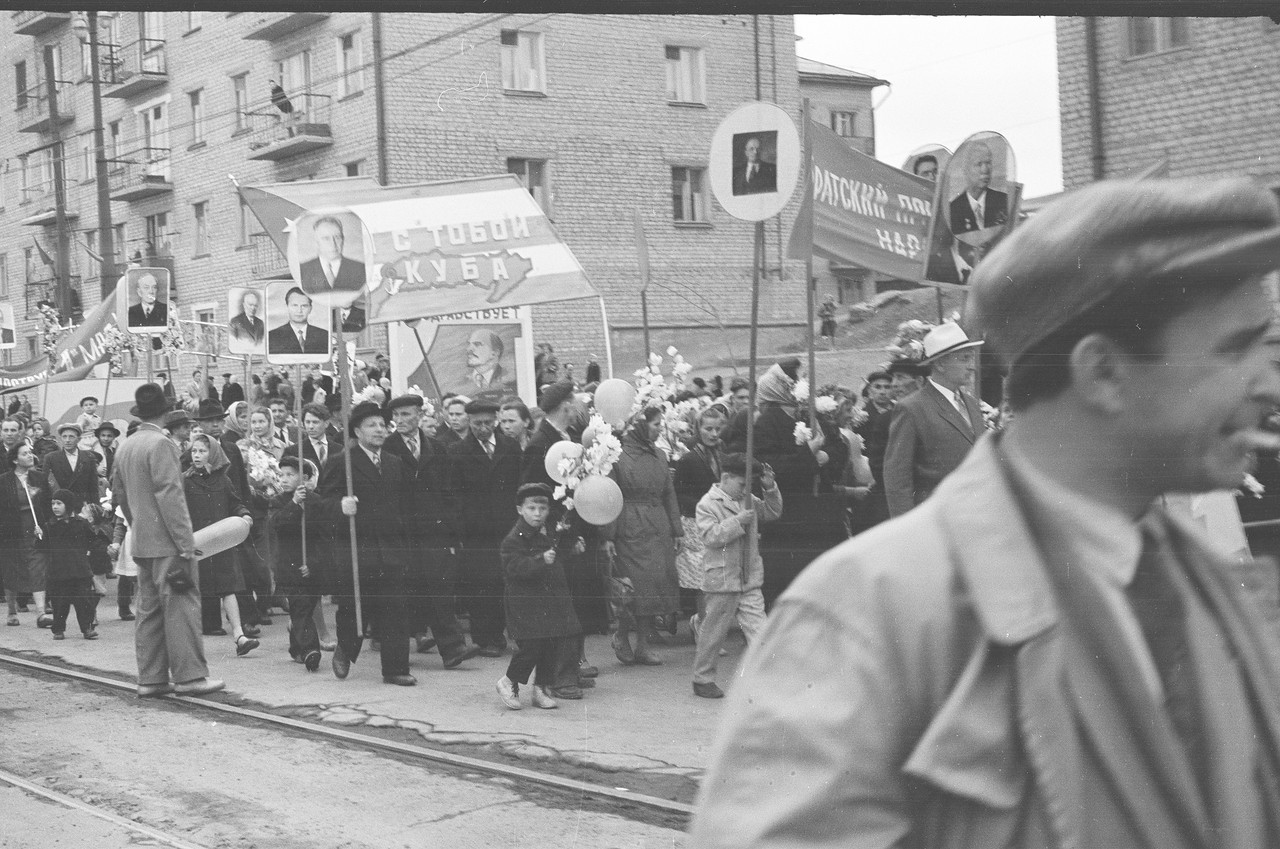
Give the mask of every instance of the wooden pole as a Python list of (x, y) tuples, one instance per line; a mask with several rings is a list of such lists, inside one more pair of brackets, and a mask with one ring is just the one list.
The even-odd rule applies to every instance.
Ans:
[[(752, 483), (753, 479), (755, 442), (755, 428), (754, 424), (757, 390), (758, 323), (759, 305), (760, 270), (763, 259), (765, 234), (763, 220), (755, 223), (752, 278), (751, 315), (748, 371), (749, 388), (749, 400), (746, 427), (746, 485), (743, 497), (744, 510), (753, 505)], [(756, 523), (754, 519), (746, 537), (746, 544), (742, 547), (744, 573), (755, 560), (755, 533)]]
[(942, 287), (935, 287), (936, 299), (937, 304), (938, 322), (941, 324), (944, 320), (944, 304)]
[[(816, 395), (817, 385), (814, 320), (816, 303), (816, 281), (813, 271), (813, 245), (811, 236), (806, 255), (805, 268), (806, 282), (807, 316), (808, 375), (810, 386), (808, 401), (810, 427), (817, 431)], [(806, 173), (811, 172), (812, 152), (809, 137), (809, 116), (810, 112), (809, 99), (805, 97), (803, 103), (803, 135)], [(832, 340), (832, 348), (834, 348), (835, 338), (833, 333)]]
[(643, 287), (640, 292), (640, 296), (642, 311), (643, 339), (644, 350), (642, 360), (642, 368), (649, 368), (649, 357), (652, 350), (650, 336), (650, 328), (647, 303), (647, 292)]
[(427, 351), (418, 332), (420, 321), (417, 325), (411, 326), (406, 321), (404, 326), (412, 332), (419, 348), (423, 359), (423, 366), (426, 372), (427, 378), (430, 384), (428, 390), (435, 399), (439, 400), (442, 395), (441, 388), (430, 363)]
[[(304, 443), (306, 438), (303, 429), (303, 421), (301, 393), (302, 381), (302, 364), (296, 365), (297, 373), (298, 390), (295, 394), (298, 426), (299, 485), (305, 489), (306, 485), (303, 451)], [(301, 564), (303, 569), (307, 569), (307, 553), (306, 532), (307, 516), (304, 508), (301, 520)], [(317, 482), (320, 471), (317, 467)]]
[[(354, 497), (349, 429), (352, 396), (354, 390), (351, 375), (351, 367), (343, 335), (341, 309), (332, 311), (339, 359), (339, 371), (337, 384), (341, 395), (341, 413), (343, 440), (345, 447), (343, 453), (347, 497)], [(353, 599), (355, 610), (357, 638), (363, 638), (362, 607), (359, 574), (356, 523), (355, 516), (348, 516), (353, 585)]]

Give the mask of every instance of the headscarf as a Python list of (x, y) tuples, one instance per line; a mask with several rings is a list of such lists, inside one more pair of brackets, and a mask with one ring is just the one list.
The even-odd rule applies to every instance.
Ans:
[[(230, 465), (230, 461), (221, 444), (219, 439), (208, 434), (201, 434), (191, 440), (203, 438), (208, 440), (209, 448), (209, 454), (207, 464), (210, 475)], [(195, 472), (194, 463), (189, 470), (188, 474)]]
[(223, 428), (225, 432), (229, 432), (238, 440), (242, 439), (247, 435), (240, 428), (238, 422), (239, 413), (249, 405), (244, 401), (236, 401), (230, 407), (224, 420)]
[(764, 404), (772, 403), (793, 410), (798, 407), (798, 402), (794, 396), (793, 392), (796, 381), (786, 374), (781, 365), (775, 363), (766, 372), (759, 381), (757, 391), (757, 407), (762, 408)]
[(631, 424), (626, 433), (626, 437), (641, 450), (657, 453), (657, 448), (651, 440), (649, 434), (649, 425), (647, 416), (652, 408), (647, 408), (634, 416)]

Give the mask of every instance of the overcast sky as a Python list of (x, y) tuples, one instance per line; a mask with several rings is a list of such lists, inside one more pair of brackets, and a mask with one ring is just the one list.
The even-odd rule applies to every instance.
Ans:
[(892, 88), (880, 87), (874, 92), (877, 157), (898, 168), (912, 150), (929, 143), (941, 144), (954, 151), (967, 136), (978, 131), (996, 131), (1008, 138), (1016, 157), (1017, 179), (1025, 184), (1024, 197), (1036, 197), (1062, 190), (1054, 18), (1048, 17), (973, 17), (798, 15), (795, 19), (798, 55), (889, 80)]

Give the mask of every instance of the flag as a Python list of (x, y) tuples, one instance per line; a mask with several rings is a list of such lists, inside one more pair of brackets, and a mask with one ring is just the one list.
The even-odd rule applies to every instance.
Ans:
[(90, 258), (99, 263), (103, 263), (104, 261), (103, 257), (91, 249), (86, 241), (85, 242), (83, 239), (79, 240), (82, 247), (89, 256)]
[(635, 235), (641, 284), (640, 285), (640, 292), (646, 292), (650, 282), (650, 272), (647, 241), (638, 210), (633, 210)]
[(56, 276), (56, 265), (54, 260), (42, 247), (38, 241), (33, 236), (33, 241), (43, 264), (53, 269)]

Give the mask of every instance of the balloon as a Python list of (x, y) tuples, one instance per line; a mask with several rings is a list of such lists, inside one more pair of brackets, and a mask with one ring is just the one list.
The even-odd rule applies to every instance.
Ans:
[(545, 457), (545, 468), (549, 476), (558, 483), (564, 483), (567, 478), (559, 472), (559, 466), (562, 460), (569, 458), (575, 459), (582, 456), (584, 450), (582, 445), (566, 440), (562, 440), (552, 445), (547, 451)]
[(584, 520), (594, 525), (604, 525), (617, 519), (623, 509), (623, 495), (618, 485), (612, 478), (601, 475), (591, 475), (578, 484), (573, 493), (574, 508)]
[(584, 449), (590, 448), (594, 443), (598, 435), (596, 428), (592, 426), (588, 426), (584, 431), (581, 438), (581, 443)]
[(611, 378), (601, 383), (595, 392), (594, 401), (596, 412), (608, 423), (615, 426), (623, 424), (629, 416), (637, 393), (636, 388), (626, 381), (616, 378)]

